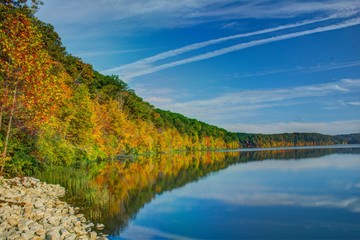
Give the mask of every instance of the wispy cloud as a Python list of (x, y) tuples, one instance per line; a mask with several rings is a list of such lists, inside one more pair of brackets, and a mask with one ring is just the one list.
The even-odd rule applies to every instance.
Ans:
[(359, 6), (358, 2), (352, 0), (348, 1), (338, 1), (332, 0), (328, 1), (323, 1), (260, 1), (246, 1), (242, 4), (232, 4), (231, 7), (219, 7), (215, 9), (207, 9), (207, 11), (201, 11), (193, 13), (191, 16), (200, 18), (209, 17), (216, 17), (225, 19), (248, 18), (288, 18), (317, 12), (328, 13), (333, 13), (341, 11), (346, 12), (358, 10)]
[(290, 101), (295, 99), (321, 97), (336, 94), (343, 94), (358, 91), (360, 90), (360, 79), (343, 79), (339, 81), (322, 84), (309, 85), (297, 87), (259, 90), (246, 90), (228, 93), (222, 95), (211, 99), (192, 101), (167, 105), (166, 107), (176, 111), (184, 112), (188, 109), (194, 109), (194, 112), (202, 112), (201, 109), (208, 111), (217, 111), (221, 110), (224, 111), (230, 107), (236, 106), (237, 107), (243, 107), (249, 109), (258, 109), (268, 105), (285, 101)]
[[(357, 0), (346, 0), (338, 1), (334, 0), (314, 1), (289, 1), (285, 0), (275, 1), (257, 1), (247, 0), (243, 1), (233, 0), (185, 0), (179, 1), (145, 0), (80, 0), (75, 1), (65, 0), (54, 0), (46, 2), (45, 6), (40, 9), (39, 16), (47, 19), (65, 24), (82, 23), (91, 23), (99, 21), (106, 22), (110, 21), (114, 22), (119, 20), (130, 27), (139, 28), (146, 26), (159, 28), (164, 27), (176, 27), (223, 20), (232, 20), (246, 18), (286, 18), (300, 16), (305, 14), (320, 13), (323, 15), (328, 15), (343, 12), (351, 12), (358, 11), (360, 6)], [(47, 10), (48, 8), (57, 9), (55, 13)]]
[[(318, 33), (335, 30), (358, 25), (360, 24), (360, 18), (352, 18), (352, 19), (339, 23), (321, 27), (318, 27), (313, 29), (280, 35), (271, 37), (233, 45), (229, 47), (223, 48), (213, 51), (180, 60), (171, 62), (156, 66), (150, 66), (146, 61), (154, 61), (152, 60), (146, 60), (145, 59), (145, 63), (141, 62), (131, 66), (131, 72), (119, 72), (119, 70), (124, 70), (124, 68), (115, 68), (104, 71), (104, 73), (109, 74), (118, 74), (124, 79), (129, 81), (133, 78), (156, 72), (177, 66), (208, 59), (223, 55), (229, 53), (252, 47), (265, 44), (284, 40), (308, 35)], [(165, 55), (170, 53), (168, 51)], [(157, 55), (156, 59), (160, 55)]]
[(212, 45), (227, 41), (261, 34), (274, 32), (286, 29), (298, 27), (315, 23), (337, 18), (342, 17), (346, 17), (349, 15), (344, 15), (334, 14), (334, 15), (324, 18), (303, 21), (301, 22), (279, 26), (252, 32), (239, 34), (234, 35), (205, 41), (188, 45), (183, 47), (168, 51), (146, 58), (140, 60), (133, 63), (114, 68), (104, 71), (105, 72), (117, 72), (121, 73), (126, 76), (128, 74), (151, 67), (150, 63), (151, 64), (161, 60), (180, 55), (184, 53), (192, 51), (206, 47)]
[[(360, 101), (353, 101), (340, 99), (334, 100), (330, 100), (330, 99), (326, 102), (326, 106), (322, 109), (331, 110), (342, 109), (349, 106), (356, 107), (360, 106)], [(357, 97), (351, 99), (356, 99), (356, 100), (360, 99), (358, 95)]]
[[(179, 100), (170, 102), (156, 102), (157, 107), (166, 109), (218, 125), (231, 131), (239, 132), (238, 131), (262, 133), (276, 133), (293, 131), (306, 132), (337, 133), (360, 132), (359, 126), (360, 121), (319, 123), (284, 122), (278, 123), (255, 123), (254, 120), (250, 123), (242, 122), (248, 117), (254, 119), (255, 115), (261, 119), (261, 110), (269, 109), (275, 107), (299, 106), (308, 104), (321, 99), (338, 96), (351, 96), (360, 92), (360, 79), (343, 79), (338, 81), (321, 84), (316, 84), (296, 87), (254, 90), (245, 90), (233, 92), (229, 92), (213, 98), (192, 101), (180, 102)], [(324, 108), (330, 106), (328, 100), (323, 103), (318, 102), (320, 109), (323, 104)], [(357, 101), (349, 101), (356, 107)], [(148, 95), (147, 100), (157, 96)], [(343, 102), (345, 108), (349, 103)], [(166, 93), (161, 97), (166, 98)], [(333, 108), (327, 111), (334, 110)]]
[(351, 102), (348, 102), (347, 104), (355, 106), (360, 106), (360, 101), (355, 101)]
[(156, 96), (152, 97), (146, 98), (146, 101), (156, 104), (163, 103), (169, 103), (173, 102), (173, 99), (171, 98), (157, 97)]
[(149, 50), (151, 49), (149, 48), (145, 48), (143, 49), (139, 49), (121, 50), (106, 50), (98, 51), (84, 52), (74, 53), (74, 55), (77, 55), (81, 57), (95, 57), (100, 56), (115, 55), (131, 53), (144, 51)]
[(360, 66), (360, 59), (359, 61), (339, 62), (330, 63), (326, 64), (319, 64), (315, 66), (298, 66), (291, 68), (272, 69), (270, 70), (261, 71), (253, 73), (237, 73), (222, 75), (223, 77), (234, 78), (246, 78), (260, 76), (265, 76), (275, 74), (293, 72), (317, 72), (333, 70), (345, 68), (355, 67)]

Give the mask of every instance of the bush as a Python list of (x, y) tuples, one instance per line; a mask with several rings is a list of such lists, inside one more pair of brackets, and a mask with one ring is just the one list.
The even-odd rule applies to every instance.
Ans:
[(37, 172), (42, 170), (43, 168), (42, 164), (35, 158), (23, 152), (16, 152), (12, 158), (8, 161), (6, 161), (4, 169), (4, 175), (8, 177), (23, 176), (32, 176), (36, 174)]

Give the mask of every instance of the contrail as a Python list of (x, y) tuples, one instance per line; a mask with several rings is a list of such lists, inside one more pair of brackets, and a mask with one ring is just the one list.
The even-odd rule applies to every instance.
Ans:
[(353, 12), (349, 12), (347, 13), (342, 13), (334, 14), (325, 18), (314, 19), (312, 20), (308, 20), (296, 23), (288, 24), (271, 28), (261, 30), (253, 32), (233, 35), (231, 36), (214, 39), (188, 45), (183, 47), (168, 51), (146, 58), (140, 60), (132, 63), (113, 68), (104, 71), (102, 72), (110, 74), (116, 72), (137, 71), (149, 67), (148, 65), (163, 59), (176, 56), (184, 53), (202, 48), (230, 40), (246, 37), (268, 33), (286, 29), (298, 27), (328, 20), (348, 17), (355, 14)]
[(298, 37), (317, 33), (336, 30), (339, 29), (354, 26), (360, 24), (360, 18), (354, 18), (340, 23), (303, 31), (281, 35), (263, 39), (251, 41), (249, 42), (238, 44), (228, 47), (191, 57), (182, 60), (176, 61), (161, 65), (138, 71), (121, 77), (128, 79), (144, 75), (166, 69), (185, 64), (189, 63), (203, 60), (226, 54), (231, 52), (238, 51), (242, 49), (248, 48), (269, 43)]

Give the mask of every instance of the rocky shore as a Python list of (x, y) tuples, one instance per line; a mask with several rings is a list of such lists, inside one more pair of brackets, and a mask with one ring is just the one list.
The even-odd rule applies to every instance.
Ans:
[(46, 184), (37, 179), (29, 177), (20, 178), (6, 179), (0, 176), (0, 239), (18, 240), (33, 239), (31, 240), (42, 239), (58, 240), (66, 239), (70, 240), (75, 239), (89, 239), (93, 240), (98, 239), (107, 239), (105, 235), (98, 234), (92, 229), (102, 229), (104, 226), (100, 224), (96, 226), (92, 223), (86, 220), (83, 214), (77, 213), (77, 209), (58, 199), (65, 194), (65, 189), (59, 185)]

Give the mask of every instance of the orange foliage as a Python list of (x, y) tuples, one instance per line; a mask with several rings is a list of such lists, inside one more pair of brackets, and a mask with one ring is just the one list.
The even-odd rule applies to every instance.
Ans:
[(14, 96), (16, 103), (16, 117), (26, 121), (25, 126), (31, 130), (36, 130), (42, 124), (54, 115), (58, 109), (60, 100), (67, 89), (64, 83), (66, 76), (61, 72), (57, 63), (52, 61), (42, 44), (41, 35), (38, 30), (34, 27), (29, 17), (22, 13), (15, 12), (5, 16), (0, 26), (0, 47), (1, 51), (0, 64), (0, 68), (2, 80), (1, 102), (2, 106), (9, 108)]

